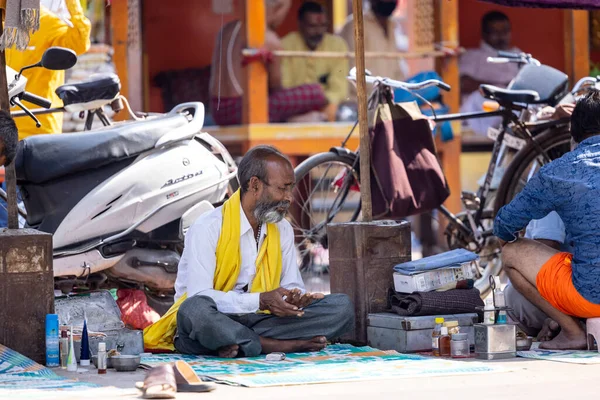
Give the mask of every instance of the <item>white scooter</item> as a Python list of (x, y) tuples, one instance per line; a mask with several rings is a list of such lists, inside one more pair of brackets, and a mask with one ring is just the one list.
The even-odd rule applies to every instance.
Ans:
[[(145, 287), (150, 305), (162, 311), (172, 303), (172, 294), (185, 233), (189, 227), (200, 214), (223, 202), (228, 193), (238, 188), (236, 164), (222, 144), (207, 133), (201, 132), (204, 120), (204, 107), (202, 103), (184, 103), (165, 114), (147, 115), (142, 120), (129, 111), (138, 120), (113, 125), (89, 132), (31, 136), (20, 142), (15, 162), (18, 186), (26, 209), (21, 211), (28, 226), (53, 235), (55, 285), (65, 292), (82, 283), (92, 287)], [(62, 87), (56, 91), (64, 103), (64, 111), (84, 111), (101, 116), (103, 106), (120, 102), (120, 83), (115, 75), (101, 79)], [(52, 48), (47, 51), (39, 66), (51, 69), (67, 69), (76, 63), (76, 56), (68, 49)], [(25, 100), (48, 109), (50, 102), (25, 92), (26, 79), (12, 71), (8, 77), (15, 76), (9, 94), (13, 105)], [(24, 113), (31, 116), (53, 110), (29, 110), (20, 103)]]

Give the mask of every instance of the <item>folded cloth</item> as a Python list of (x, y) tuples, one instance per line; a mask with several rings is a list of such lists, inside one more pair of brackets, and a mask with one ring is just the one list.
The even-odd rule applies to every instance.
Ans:
[(412, 275), (432, 270), (447, 268), (455, 268), (460, 267), (461, 264), (477, 260), (479, 258), (477, 254), (463, 249), (456, 249), (451, 251), (420, 259), (396, 265), (393, 269), (397, 272), (406, 275)]
[(392, 295), (390, 300), (392, 311), (402, 316), (420, 316), (441, 315), (471, 313), (477, 313), (476, 307), (483, 307), (484, 305), (478, 289), (475, 288), (471, 289), (456, 289), (443, 292), (415, 292), (409, 295), (403, 295), (396, 293)]

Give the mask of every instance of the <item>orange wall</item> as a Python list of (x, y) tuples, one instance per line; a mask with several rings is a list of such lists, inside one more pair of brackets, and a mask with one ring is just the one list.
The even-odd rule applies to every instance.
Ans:
[[(144, 46), (148, 64), (147, 79), (149, 79), (149, 101), (150, 111), (161, 112), (163, 108), (160, 89), (153, 84), (154, 76), (163, 71), (190, 68), (198, 68), (210, 65), (216, 36), (221, 28), (221, 16), (212, 13), (212, 0), (175, 0), (176, 6), (165, 6), (164, 0), (144, 0), (143, 7)], [(286, 34), (297, 29), (297, 11), (304, 0), (295, 0), (285, 20), (277, 31), (282, 38)], [(223, 24), (243, 17), (243, 10), (244, 0), (234, 0), (234, 13), (223, 17)], [(332, 0), (320, 0), (330, 11)]]
[(564, 70), (565, 64), (563, 21), (563, 10), (553, 9), (509, 8), (481, 2), (476, 0), (460, 0), (459, 7), (459, 36), (461, 45), (468, 48), (478, 46), (481, 38), (480, 19), (487, 11), (498, 10), (504, 12), (511, 20), (513, 32), (513, 44), (525, 52), (530, 53), (544, 64), (549, 65), (560, 70)]

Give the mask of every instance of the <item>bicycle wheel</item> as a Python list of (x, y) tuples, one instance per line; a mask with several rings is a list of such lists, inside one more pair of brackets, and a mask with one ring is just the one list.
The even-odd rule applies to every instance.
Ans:
[(290, 213), (289, 220), (294, 229), (297, 253), (300, 267), (307, 290), (317, 292), (330, 292), (328, 270), (329, 265), (328, 246), (326, 231), (327, 224), (353, 221), (357, 219), (360, 213), (360, 192), (356, 190), (358, 186), (358, 173), (353, 166), (357, 157), (353, 154), (346, 154), (342, 155), (332, 152), (327, 152), (314, 155), (303, 162), (295, 169), (296, 185), (294, 192), (294, 204)]
[[(494, 215), (497, 215), (500, 208), (509, 203), (524, 187), (527, 182), (546, 162), (544, 158), (536, 147), (531, 142), (522, 149), (517, 154), (504, 175), (499, 186), (494, 207)], [(546, 132), (534, 138), (535, 142), (543, 149), (551, 160), (559, 158), (570, 150), (571, 135), (567, 129), (557, 131), (555, 130)]]

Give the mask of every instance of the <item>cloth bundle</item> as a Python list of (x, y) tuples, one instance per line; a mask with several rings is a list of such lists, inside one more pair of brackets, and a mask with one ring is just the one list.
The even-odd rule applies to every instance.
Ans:
[(4, 27), (0, 41), (0, 52), (15, 46), (17, 50), (25, 50), (29, 44), (30, 34), (39, 30), (40, 14), (40, 0), (0, 0), (0, 8), (5, 9), (5, 16)]
[(416, 292), (409, 295), (402, 295), (394, 292), (390, 297), (390, 302), (392, 311), (402, 316), (420, 316), (441, 315), (471, 313), (476, 313), (480, 312), (475, 308), (484, 306), (483, 300), (481, 299), (479, 290), (475, 288), (471, 289), (455, 289), (442, 292)]

